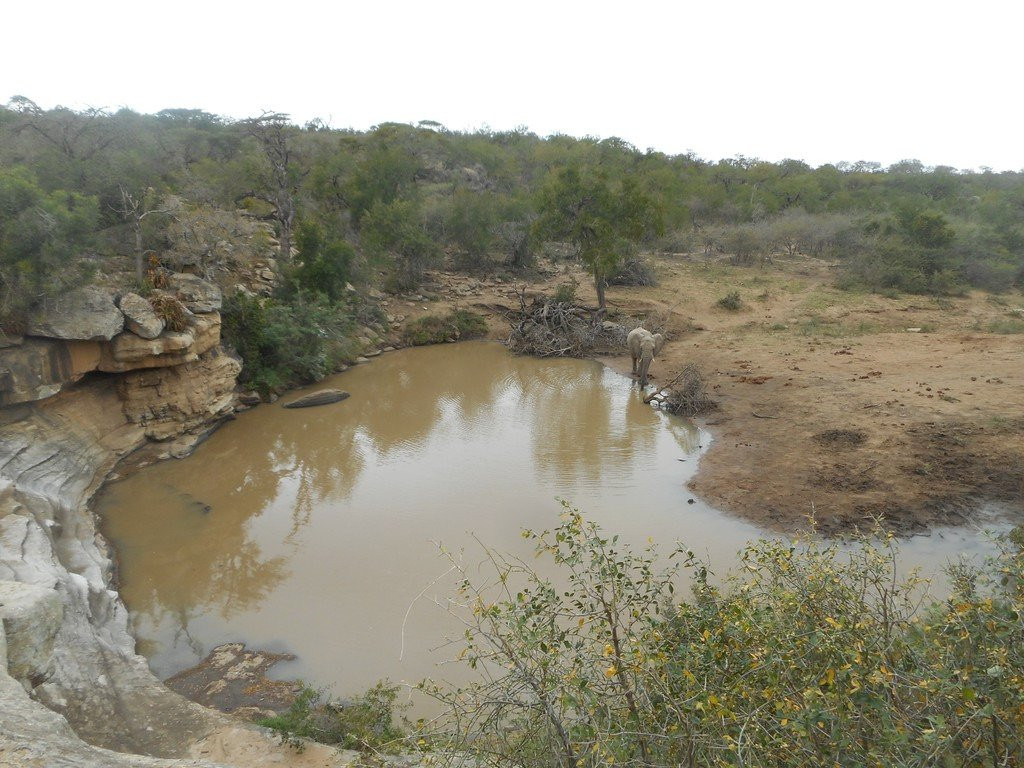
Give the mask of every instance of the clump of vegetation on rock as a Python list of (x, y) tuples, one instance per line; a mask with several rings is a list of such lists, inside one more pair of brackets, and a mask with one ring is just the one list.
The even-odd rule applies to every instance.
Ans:
[(398, 687), (385, 682), (380, 682), (361, 695), (349, 701), (339, 702), (327, 700), (323, 692), (304, 685), (286, 713), (261, 720), (259, 724), (276, 732), (283, 742), (301, 751), (307, 739), (348, 749), (378, 752), (396, 750), (403, 742), (404, 734), (394, 723)]
[(183, 331), (188, 328), (188, 311), (178, 299), (170, 294), (154, 290), (149, 296), (149, 302), (155, 313), (164, 323), (166, 329), (177, 332)]

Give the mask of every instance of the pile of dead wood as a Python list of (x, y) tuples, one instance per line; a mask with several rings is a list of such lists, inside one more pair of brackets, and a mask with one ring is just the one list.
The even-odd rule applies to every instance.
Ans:
[(506, 344), (512, 352), (540, 357), (582, 357), (604, 352), (621, 352), (625, 347), (627, 328), (606, 318), (605, 311), (571, 302), (557, 301), (551, 297), (535, 296), (528, 301), (524, 292), (519, 293), (520, 309), (507, 314), (511, 330)]
[(718, 406), (708, 393), (705, 379), (697, 366), (689, 362), (671, 381), (644, 397), (644, 403), (654, 402), (665, 410), (677, 415), (689, 417), (695, 416), (715, 410)]

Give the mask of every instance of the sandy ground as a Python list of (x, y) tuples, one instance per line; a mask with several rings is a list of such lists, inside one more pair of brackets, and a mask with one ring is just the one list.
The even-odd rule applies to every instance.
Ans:
[[(748, 268), (693, 256), (655, 256), (659, 286), (608, 289), (609, 311), (647, 317), (670, 332), (670, 341), (652, 366), (653, 383), (666, 382), (688, 361), (699, 365), (720, 408), (702, 421), (715, 438), (691, 489), (717, 507), (778, 531), (804, 527), (812, 513), (821, 532), (832, 534), (868, 525), (878, 516), (897, 533), (913, 534), (934, 525), (963, 523), (979, 514), (988, 501), (1024, 520), (1024, 299), (1019, 292), (996, 296), (979, 293), (950, 299), (910, 296), (892, 298), (833, 289), (834, 269), (826, 262), (800, 257)], [(560, 264), (530, 282), (437, 273), (426, 293), (438, 299), (427, 302), (392, 301), (389, 310), (413, 316), (441, 311), (449, 305), (489, 311), (493, 337), (508, 336), (500, 308), (518, 306), (514, 289), (543, 290), (577, 277), (580, 300), (594, 302), (593, 288), (582, 273)], [(723, 310), (715, 302), (733, 289), (739, 292), (744, 306), (738, 311)], [(629, 357), (624, 354), (605, 361), (628, 374)]]

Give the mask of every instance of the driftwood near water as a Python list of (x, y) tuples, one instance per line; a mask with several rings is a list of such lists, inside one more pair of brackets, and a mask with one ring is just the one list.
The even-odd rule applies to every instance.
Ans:
[(308, 394), (293, 401), (284, 404), (283, 408), (301, 408), (317, 406), (329, 404), (341, 401), (349, 397), (351, 393), (337, 389), (324, 389)]
[(666, 410), (677, 415), (689, 417), (712, 411), (718, 407), (716, 402), (708, 395), (705, 381), (698, 367), (692, 363), (687, 363), (679, 373), (666, 384), (647, 395), (643, 399), (645, 403), (655, 403)]

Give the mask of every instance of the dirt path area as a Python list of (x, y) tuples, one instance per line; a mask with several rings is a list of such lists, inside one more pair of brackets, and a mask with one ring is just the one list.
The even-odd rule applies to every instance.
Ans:
[[(700, 366), (721, 409), (704, 421), (715, 439), (691, 488), (711, 503), (771, 529), (787, 530), (804, 525), (812, 514), (823, 533), (835, 533), (870, 524), (876, 516), (900, 534), (911, 534), (939, 524), (958, 524), (970, 519), (986, 500), (996, 502), (1024, 517), (1024, 299), (1019, 292), (996, 297), (978, 293), (950, 300), (908, 295), (895, 298), (835, 290), (829, 264), (801, 258), (748, 269), (694, 257), (657, 257), (658, 287), (608, 289), (609, 309), (637, 316), (656, 315), (670, 332), (670, 341), (652, 367), (655, 382), (666, 382), (688, 361)], [(437, 302), (406, 302), (409, 316), (440, 311), (442, 304), (489, 311), (495, 339), (508, 334), (499, 309), (518, 305), (516, 291), (522, 284), (441, 273), (434, 276)], [(594, 302), (593, 289), (583, 273), (559, 265), (525, 288), (538, 292), (577, 278), (580, 299)], [(729, 312), (716, 302), (731, 291), (739, 291), (742, 308)], [(629, 358), (624, 355), (605, 361), (628, 374)]]

